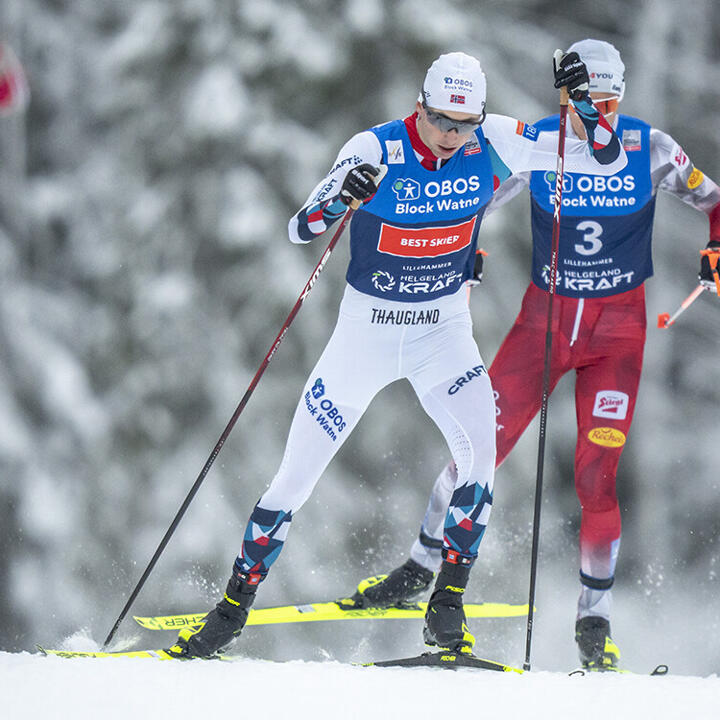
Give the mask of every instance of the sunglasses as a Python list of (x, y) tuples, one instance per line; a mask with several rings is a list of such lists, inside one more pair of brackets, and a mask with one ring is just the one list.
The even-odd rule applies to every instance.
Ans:
[(607, 115), (615, 113), (617, 110), (619, 102), (619, 98), (615, 97), (602, 100), (593, 100), (593, 103), (600, 113)]
[(485, 113), (484, 111), (479, 121), (460, 121), (453, 119), (446, 115), (430, 109), (426, 102), (424, 90), (421, 95), (423, 96), (422, 106), (429, 122), (443, 133), (447, 133), (454, 129), (459, 134), (468, 134), (478, 129), (481, 125), (484, 119)]

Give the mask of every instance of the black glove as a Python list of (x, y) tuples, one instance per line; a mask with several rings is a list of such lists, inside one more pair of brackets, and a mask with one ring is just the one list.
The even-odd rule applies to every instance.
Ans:
[(472, 277), (467, 281), (470, 286), (478, 285), (482, 281), (483, 271), (483, 259), (488, 253), (482, 249), (478, 249), (476, 252), (474, 267)]
[(340, 197), (343, 203), (350, 206), (353, 201), (366, 202), (371, 196), (375, 194), (378, 188), (374, 180), (380, 173), (379, 169), (367, 163), (364, 163), (351, 169), (348, 173), (342, 185), (340, 193)]
[(582, 100), (586, 98), (589, 90), (589, 78), (587, 68), (576, 52), (564, 54), (560, 57), (561, 51), (556, 51), (553, 60), (553, 67), (555, 80), (554, 87), (559, 89), (564, 86), (567, 86), (568, 93), (571, 99), (578, 101)]
[[(699, 279), (702, 284), (708, 286), (712, 290), (716, 290), (716, 286), (709, 254), (704, 254), (701, 258), (701, 266), (700, 268)], [(710, 250), (711, 252), (720, 254), (720, 240), (713, 240), (709, 240), (706, 250)], [(717, 272), (720, 272), (720, 262), (717, 262), (715, 266)]]

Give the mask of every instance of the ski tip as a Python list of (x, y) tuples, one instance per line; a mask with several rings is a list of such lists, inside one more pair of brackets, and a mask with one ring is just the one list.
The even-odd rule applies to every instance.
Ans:
[(668, 674), (669, 670), (668, 665), (664, 664), (660, 664), (649, 674), (652, 676), (662, 676)]

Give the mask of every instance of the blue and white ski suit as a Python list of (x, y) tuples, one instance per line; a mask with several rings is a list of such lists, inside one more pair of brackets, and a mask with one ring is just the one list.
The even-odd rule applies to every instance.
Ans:
[[(435, 171), (422, 167), (405, 125), (415, 117), (383, 124), (353, 136), (342, 148), (331, 171), (312, 192), (304, 206), (290, 221), (289, 232), (292, 242), (307, 242), (320, 234), (346, 211), (338, 196), (347, 171), (360, 164), (387, 165), (388, 171), (376, 194), (355, 213), (350, 224), (351, 257), (347, 273), (347, 283), (335, 330), (303, 389), (292, 422), (284, 456), (274, 479), (253, 510), (235, 568), (256, 582), (262, 580), (281, 549), (293, 515), (307, 499), (323, 471), (345, 441), (377, 392), (396, 379), (408, 378), (423, 407), (444, 435), (459, 472), (445, 522), (444, 547), (468, 563), (475, 559), (491, 511), (495, 455), (495, 405), (486, 368), (474, 340), (464, 283), (471, 277), (482, 215), (496, 188), (513, 173), (556, 168), (557, 145), (530, 126), (510, 117), (491, 115), (458, 152)], [(616, 157), (602, 166), (593, 156), (592, 143), (568, 139), (564, 164), (568, 171), (614, 175), (627, 160), (618, 142)], [(603, 147), (616, 137), (600, 127), (597, 133), (606, 132)]]

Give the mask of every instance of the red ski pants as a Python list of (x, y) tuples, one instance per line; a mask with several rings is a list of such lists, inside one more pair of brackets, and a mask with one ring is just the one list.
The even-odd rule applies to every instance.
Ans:
[[(595, 580), (613, 577), (621, 530), (621, 522), (616, 493), (616, 471), (632, 420), (640, 377), (646, 330), (645, 295), (642, 287), (606, 298), (577, 299), (555, 295), (553, 302), (553, 334), (550, 381), (552, 390), (565, 373), (574, 370), (576, 375), (575, 396), (578, 431), (575, 458), (575, 487), (582, 509), (580, 538), (581, 572)], [(497, 429), (497, 464), (501, 464), (541, 407), (548, 293), (531, 283), (524, 297), (520, 313), (497, 353), (489, 372), (496, 397)]]

